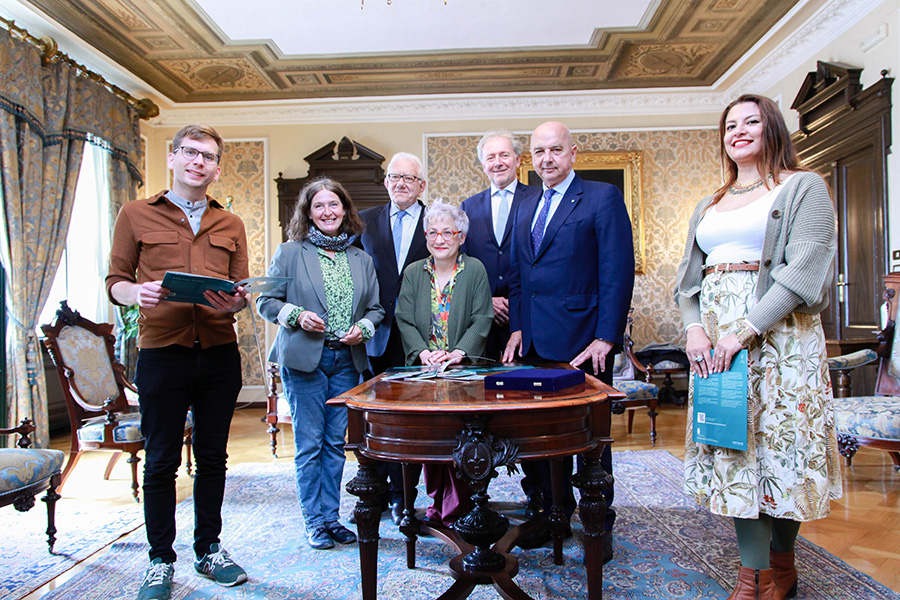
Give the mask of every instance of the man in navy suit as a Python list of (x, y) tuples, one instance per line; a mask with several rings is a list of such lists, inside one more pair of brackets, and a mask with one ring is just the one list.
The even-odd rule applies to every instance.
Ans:
[[(410, 264), (428, 256), (423, 227), (424, 206), (419, 199), (426, 187), (420, 159), (412, 154), (402, 152), (394, 155), (389, 162), (384, 182), (391, 201), (383, 206), (370, 208), (359, 212), (366, 228), (355, 243), (373, 258), (380, 294), (380, 303), (385, 313), (384, 319), (366, 346), (373, 374), (377, 375), (390, 368), (404, 365), (405, 358), (399, 330), (394, 319), (395, 308), (404, 269)], [(403, 488), (401, 467), (395, 463), (383, 463), (383, 469), (390, 481), (389, 501), (393, 520), (399, 524), (403, 508)]]
[[(577, 150), (569, 130), (561, 123), (547, 122), (536, 128), (531, 137), (531, 151), (534, 166), (543, 183), (541, 194), (527, 196), (517, 209), (514, 226), (514, 248), (509, 298), (511, 335), (503, 356), (504, 362), (513, 360), (567, 362), (591, 372), (604, 382), (611, 383), (613, 356), (621, 346), (634, 283), (634, 263), (631, 225), (621, 192), (613, 185), (582, 180), (573, 170)], [(523, 487), (530, 497), (541, 491), (544, 511), (550, 507), (549, 463), (524, 463)], [(575, 507), (570, 479), (571, 464), (564, 467), (564, 509), (570, 517)], [(607, 473), (612, 473), (611, 451), (607, 445), (600, 462)], [(607, 511), (606, 530), (611, 532), (616, 513)], [(612, 556), (610, 534), (606, 536), (605, 560)], [(606, 501), (612, 503), (611, 488)], [(544, 532), (537, 540), (550, 537)]]
[(469, 231), (461, 251), (480, 260), (486, 268), (491, 288), (494, 313), (494, 320), (487, 341), (485, 356), (497, 360), (501, 357), (509, 337), (509, 311), (508, 300), (513, 218), (515, 208), (528, 193), (536, 194), (538, 190), (517, 182), (517, 170), (520, 164), (522, 145), (519, 139), (507, 130), (494, 130), (486, 133), (477, 145), (478, 159), (491, 184), (489, 188), (463, 201), (461, 207), (469, 218)]

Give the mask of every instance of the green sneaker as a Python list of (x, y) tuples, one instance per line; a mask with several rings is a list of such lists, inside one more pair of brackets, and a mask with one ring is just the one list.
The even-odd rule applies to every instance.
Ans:
[(156, 558), (151, 561), (150, 565), (146, 571), (136, 600), (169, 600), (171, 594), (171, 590), (174, 573), (174, 564), (163, 562), (161, 558)]
[(197, 559), (194, 563), (194, 567), (198, 574), (214, 580), (218, 584), (227, 587), (235, 586), (244, 582), (248, 579), (246, 572), (230, 558), (226, 550), (218, 544), (211, 544), (209, 553)]

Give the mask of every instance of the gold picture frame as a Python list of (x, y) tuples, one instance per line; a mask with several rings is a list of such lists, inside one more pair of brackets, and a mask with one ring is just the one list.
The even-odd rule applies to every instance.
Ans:
[[(623, 195), (628, 214), (631, 220), (633, 237), (635, 268), (636, 274), (643, 274), (645, 267), (645, 253), (642, 199), (642, 151), (592, 151), (594, 152), (577, 152), (574, 169), (583, 180), (608, 182), (619, 188)], [(534, 170), (531, 154), (523, 151), (517, 177), (523, 184), (540, 186), (541, 182)]]

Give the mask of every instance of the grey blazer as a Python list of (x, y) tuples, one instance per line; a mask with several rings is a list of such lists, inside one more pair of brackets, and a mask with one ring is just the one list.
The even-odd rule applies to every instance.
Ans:
[[(321, 316), (327, 314), (324, 283), (317, 247), (308, 241), (291, 241), (279, 245), (267, 272), (268, 276), (289, 277), (293, 280), (259, 296), (256, 301), (258, 313), (267, 321), (278, 323), (277, 318), (285, 304), (292, 304), (314, 312)], [(320, 361), (325, 338), (324, 334), (307, 332), (299, 327), (290, 328), (279, 326), (277, 334), (268, 356), (269, 361), (303, 372), (311, 372), (316, 369)], [(379, 290), (373, 262), (370, 256), (358, 248), (351, 246), (346, 251), (353, 283), (352, 320), (368, 319), (376, 328), (381, 322), (385, 313), (379, 303)], [(350, 347), (356, 369), (361, 373), (367, 368), (366, 347), (363, 343)]]

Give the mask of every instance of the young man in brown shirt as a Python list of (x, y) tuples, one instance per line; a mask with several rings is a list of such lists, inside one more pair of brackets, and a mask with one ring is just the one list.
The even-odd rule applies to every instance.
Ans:
[(210, 126), (188, 125), (175, 135), (167, 163), (173, 174), (172, 189), (123, 206), (116, 221), (106, 284), (108, 294), (114, 305), (140, 305), (139, 353), (135, 381), (138, 388), (145, 449), (143, 492), (150, 561), (137, 600), (166, 600), (170, 597), (175, 558), (175, 478), (180, 462), (185, 420), (188, 409), (193, 408), (194, 430), (193, 447), (196, 469), (194, 484), (195, 523), (194, 544), (196, 572), (229, 587), (246, 581), (247, 576), (220, 545), (221, 517), (230, 423), (241, 386), (241, 364), (234, 327), (235, 314), (250, 302), (242, 287), (234, 294), (205, 292), (210, 306), (163, 301), (169, 291), (161, 286), (166, 270), (239, 280), (249, 277), (246, 235), (242, 221), (205, 194), (209, 185), (218, 179), (224, 140)]

